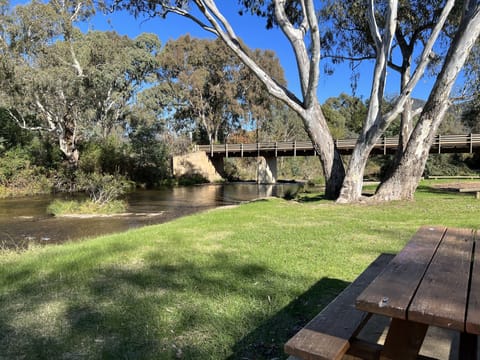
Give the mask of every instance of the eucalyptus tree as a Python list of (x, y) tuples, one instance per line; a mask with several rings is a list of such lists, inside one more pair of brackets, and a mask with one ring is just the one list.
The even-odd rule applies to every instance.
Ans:
[(354, 138), (360, 133), (367, 111), (367, 107), (359, 98), (342, 93), (338, 96), (329, 98), (321, 105), (331, 129), (332, 133), (335, 138)]
[(82, 59), (82, 66), (84, 70), (84, 121), (89, 128), (94, 127), (101, 138), (106, 139), (115, 127), (124, 127), (126, 119), (132, 108), (132, 100), (136, 99), (138, 93), (144, 90), (145, 85), (156, 82), (156, 72), (159, 66), (159, 56), (161, 48), (161, 42), (155, 34), (142, 33), (134, 39), (125, 36), (121, 36), (114, 32), (106, 32), (92, 31), (82, 36), (76, 44), (77, 50)]
[[(399, 144), (396, 157), (392, 167), (393, 171), (403, 162), (407, 161), (406, 149), (411, 138), (414, 127), (413, 117), (422, 113), (423, 107), (412, 108), (413, 103), (410, 94), (416, 81), (413, 77), (420, 78), (428, 65), (432, 75), (438, 75), (437, 69), (446, 67), (450, 61), (456, 61), (460, 59), (447, 58), (443, 61), (449, 48), (454, 45), (453, 35), (463, 32), (458, 24), (463, 10), (476, 5), (472, 2), (436, 1), (413, 1), (401, 0), (398, 2), (397, 19), (387, 62), (387, 66), (392, 70), (399, 73), (400, 77), (398, 104), (402, 104)], [(383, 14), (388, 12), (379, 5), (379, 10), (369, 17), (361, 16), (364, 11), (358, 2), (347, 2), (330, 1), (321, 11), (322, 16), (331, 26), (324, 34), (323, 43), (334, 63), (346, 60), (353, 62), (377, 58), (380, 52), (371, 25), (374, 21), (384, 25), (387, 20)], [(357, 180), (355, 187), (351, 178), (360, 176), (366, 160), (362, 154), (368, 155), (370, 148), (358, 145), (359, 151), (352, 157), (349, 169), (353, 176), (348, 175), (342, 192), (343, 202), (359, 196), (360, 188)], [(406, 175), (393, 186), (382, 185), (374, 199), (411, 198), (420, 178)], [(411, 162), (408, 171), (421, 173), (424, 166), (424, 161)], [(372, 123), (386, 128), (393, 121), (391, 116), (389, 121), (380, 120)], [(382, 107), (378, 98), (379, 114), (395, 114)], [(450, 75), (456, 78), (465, 60), (456, 64), (457, 70)], [(478, 34), (474, 32), (470, 37), (474, 41)], [(443, 118), (439, 112), (437, 119), (441, 122)], [(436, 40), (437, 44), (434, 49), (432, 40)], [(449, 91), (442, 94), (448, 98)], [(428, 151), (424, 152), (424, 156), (428, 156)], [(476, 21), (471, 18), (465, 21)], [(425, 146), (430, 147), (428, 141)], [(383, 91), (378, 94), (383, 96)]]
[[(252, 118), (256, 119), (265, 117), (272, 103), (261, 83), (245, 67), (234, 54), (230, 52), (221, 40), (194, 39), (187, 35), (167, 42), (160, 57), (159, 79), (158, 92), (162, 94), (166, 107), (170, 111), (174, 129), (178, 131), (194, 131), (199, 129), (205, 133), (209, 143), (214, 143), (225, 139), (230, 134)], [(282, 70), (277, 59), (273, 53), (269, 51), (256, 50), (251, 54), (272, 71), (280, 81), (284, 82)]]
[(192, 38), (188, 35), (166, 43), (161, 56), (161, 66), (159, 70), (159, 79), (161, 91), (168, 96), (167, 101), (176, 130), (194, 131), (196, 127), (201, 129), (207, 136), (209, 143), (219, 142), (219, 137), (226, 128), (235, 127), (240, 117), (240, 108), (237, 100), (237, 83), (239, 78), (238, 67), (238, 61), (230, 52), (226, 51), (222, 42)]
[[(250, 70), (250, 69), (242, 64), (240, 68), (240, 80), (238, 84), (240, 96), (240, 101), (244, 110), (243, 112), (246, 122), (250, 122), (250, 127), (256, 129), (256, 141), (270, 140), (277, 139), (277, 136), (270, 137), (272, 134), (268, 131), (261, 130), (271, 128), (275, 126), (269, 126), (268, 122), (274, 122), (278, 114), (283, 114), (285, 105), (269, 95), (265, 88), (264, 84), (260, 82)], [(275, 53), (270, 50), (263, 50), (257, 49), (251, 50), (245, 49), (250, 52), (251, 56), (269, 75), (283, 86), (286, 86), (284, 72)], [(285, 131), (280, 133), (288, 134), (288, 129), (296, 125), (288, 123), (289, 119), (285, 118)], [(262, 140), (262, 134), (267, 138)]]
[[(420, 54), (417, 66), (390, 110), (383, 115), (381, 105), (383, 100), (387, 76), (387, 70), (399, 22), (399, 0), (365, 0), (362, 4), (363, 15), (368, 21), (368, 27), (375, 50), (375, 60), (368, 111), (356, 146), (346, 173), (340, 156), (337, 150), (317, 97), (317, 90), (320, 73), (320, 29), (314, 0), (238, 0), (244, 9), (267, 18), (267, 26), (278, 26), (289, 40), (296, 58), (302, 97), (298, 97), (276, 81), (244, 50), (231, 24), (222, 13), (214, 0), (161, 0), (154, 3), (147, 0), (123, 0), (115, 3), (122, 5), (136, 13), (147, 13), (153, 16), (166, 16), (173, 13), (186, 17), (223, 40), (227, 45), (255, 74), (264, 84), (271, 95), (284, 102), (300, 116), (320, 158), (326, 182), (326, 197), (337, 198), (339, 202), (360, 201), (363, 174), (369, 154), (375, 143), (389, 126), (401, 113), (432, 58), (433, 50), (454, 4), (454, 0), (440, 1), (435, 8), (441, 10)], [(375, 199), (382, 200), (411, 197), (420, 177), (418, 173), (425, 161), (436, 130), (446, 110), (449, 94), (455, 80), (462, 68), (479, 34), (480, 1), (464, 0), (461, 23), (454, 28), (454, 36), (429, 99), (421, 115), (425, 119), (413, 131), (395, 173), (378, 190)], [(394, 187), (404, 181), (408, 184), (399, 191)], [(380, 11), (384, 14), (381, 23), (377, 15)]]
[(37, 131), (46, 131), (56, 136), (61, 150), (70, 164), (76, 167), (79, 159), (78, 143), (81, 138), (91, 135), (93, 125), (99, 126), (103, 135), (107, 134), (129, 106), (129, 101), (150, 70), (157, 67), (156, 50), (160, 45), (156, 36), (144, 35), (134, 40), (111, 33), (92, 32), (84, 35), (77, 27), (76, 23), (87, 19), (94, 14), (93, 4), (89, 2), (61, 1), (52, 0), (46, 3), (34, 1), (26, 5), (16, 7), (11, 17), (12, 21), (6, 28), (6, 39), (8, 54), (11, 59), (11, 76), (4, 83), (3, 90), (6, 96), (2, 99), (11, 116), (21, 128)]
[[(77, 133), (77, 120), (74, 115), (79, 107), (76, 98), (69, 98), (69, 92), (75, 92), (82, 79), (83, 73), (73, 48), (73, 45), (77, 32), (73, 25), (75, 21), (82, 21), (94, 13), (93, 4), (89, 2), (77, 2), (71, 1), (43, 3), (38, 1), (34, 1), (25, 5), (16, 7), (3, 30), (6, 52), (10, 60), (9, 67), (10, 76), (4, 82), (3, 91), (7, 94), (3, 98), (4, 106), (8, 108), (10, 114), (22, 128), (34, 130), (47, 130), (56, 134), (62, 151), (70, 162), (75, 164), (78, 160), (78, 151), (76, 147)], [(56, 72), (51, 65), (53, 61), (57, 66)]]

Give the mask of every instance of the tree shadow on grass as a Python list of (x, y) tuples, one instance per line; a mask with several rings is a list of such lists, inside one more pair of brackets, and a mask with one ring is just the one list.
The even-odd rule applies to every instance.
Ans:
[(312, 319), (345, 288), (350, 284), (342, 280), (327, 278), (323, 278), (302, 294), (274, 315), (265, 321), (235, 344), (233, 348), (233, 355), (228, 358), (229, 360), (244, 359), (263, 359), (286, 358), (287, 356), (283, 350), (283, 346), (289, 339)]
[[(115, 245), (101, 250), (79, 251), (76, 257), (50, 264), (51, 259), (26, 265), (5, 273), (9, 279), (8, 291), (0, 295), (0, 359), (207, 359), (223, 359), (234, 350), (233, 360), (250, 353), (253, 358), (280, 356), (284, 340), (295, 331), (295, 325), (301, 326), (333, 298), (347, 284), (336, 280), (324, 279), (272, 318), (266, 321), (241, 340), (240, 335), (265, 319), (268, 315), (258, 309), (265, 308), (266, 299), (278, 292), (291, 292), (286, 283), (290, 286), (300, 280), (270, 269), (247, 258), (239, 258), (228, 252), (217, 251), (204, 261), (190, 262), (186, 253), (184, 258), (169, 259), (168, 253), (152, 252), (133, 263), (120, 261), (129, 247)], [(113, 263), (104, 260), (113, 257), (120, 259)]]

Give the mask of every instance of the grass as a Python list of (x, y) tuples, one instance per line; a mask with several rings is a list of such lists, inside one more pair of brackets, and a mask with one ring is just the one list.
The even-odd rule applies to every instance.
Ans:
[(418, 190), (415, 202), (397, 202), (381, 205), (337, 205), (311, 196), (300, 202), (289, 202), (279, 199), (257, 201), (234, 208), (220, 209), (187, 217), (168, 223), (64, 245), (34, 248), (24, 252), (0, 252), (0, 359), (263, 359), (284, 358), (282, 344), (328, 303), (372, 261), (381, 253), (398, 251), (422, 224), (479, 228), (480, 202), (470, 195), (437, 191), (424, 186)]
[(125, 201), (121, 200), (114, 200), (104, 203), (97, 203), (91, 200), (76, 201), (72, 200), (67, 201), (56, 199), (47, 208), (48, 213), (58, 216), (86, 214), (116, 214), (125, 212), (127, 205)]

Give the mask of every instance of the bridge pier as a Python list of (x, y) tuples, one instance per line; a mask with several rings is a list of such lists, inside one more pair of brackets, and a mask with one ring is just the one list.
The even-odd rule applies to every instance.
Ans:
[(276, 183), (277, 177), (277, 157), (265, 157), (259, 156), (257, 162), (257, 184), (272, 184)]
[(173, 174), (176, 178), (187, 177), (193, 177), (198, 176), (209, 182), (221, 182), (223, 179), (222, 175), (224, 175), (224, 161), (223, 157), (209, 158), (206, 153), (202, 151), (197, 152), (184, 155), (172, 157), (172, 170)]

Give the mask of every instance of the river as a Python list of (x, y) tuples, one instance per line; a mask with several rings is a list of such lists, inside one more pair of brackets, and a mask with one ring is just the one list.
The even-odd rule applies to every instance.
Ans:
[[(154, 224), (163, 223), (179, 217), (217, 207), (237, 204), (266, 196), (276, 196), (281, 197), (287, 192), (298, 190), (298, 184), (259, 185), (252, 183), (232, 183), (229, 184), (166, 188), (159, 190), (137, 190), (127, 196), (128, 207), (127, 214), (108, 217), (97, 216), (93, 217), (54, 217), (47, 214), (47, 207), (56, 196), (42, 196), (15, 198), (0, 200), (0, 247), (7, 248), (25, 248), (32, 244), (53, 244), (82, 239), (88, 237), (125, 231), (129, 229)], [(64, 198), (66, 195), (57, 195)]]

